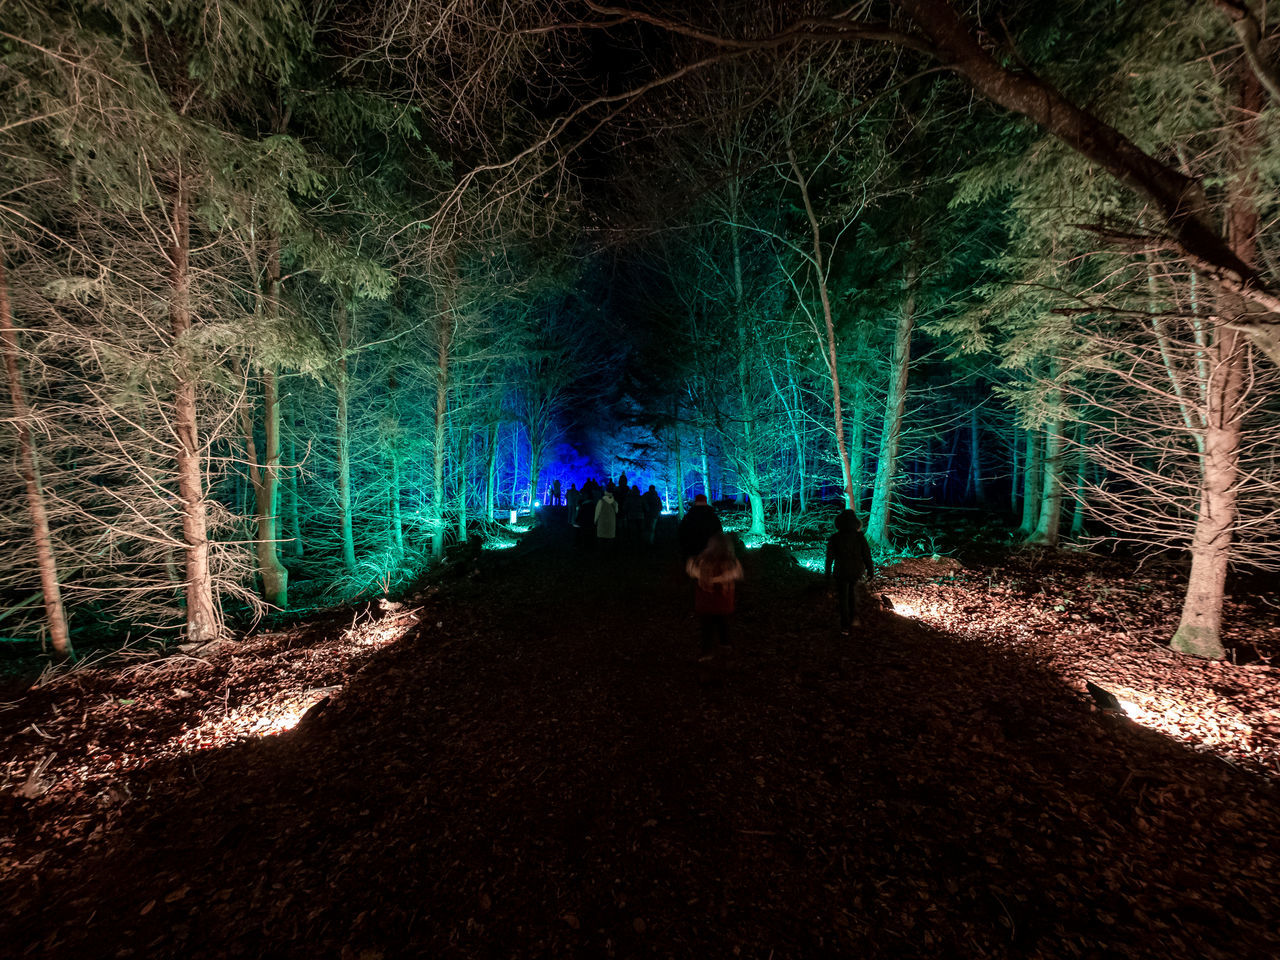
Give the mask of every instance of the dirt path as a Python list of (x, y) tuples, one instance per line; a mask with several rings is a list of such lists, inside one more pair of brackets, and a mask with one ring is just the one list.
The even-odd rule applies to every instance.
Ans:
[(495, 573), (459, 583), (428, 601), (416, 630), (374, 656), (319, 715), (290, 732), (149, 766), (129, 776), (130, 802), (84, 846), (57, 852), (6, 897), (0, 941), (31, 957), (733, 957), (1259, 957), (1280, 955), (1280, 908), (1275, 891), (1280, 823), (1275, 795), (1264, 782), (1125, 722), (1101, 716), (1026, 657), (886, 615), (851, 640), (833, 635), (829, 605), (803, 571), (748, 569), (733, 653), (717, 670), (697, 665), (688, 587), (668, 551), (581, 556), (563, 535), (544, 534)]

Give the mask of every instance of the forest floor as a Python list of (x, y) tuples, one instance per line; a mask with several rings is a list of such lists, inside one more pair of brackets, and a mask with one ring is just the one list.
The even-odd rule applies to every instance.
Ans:
[[(1023, 553), (989, 563), (918, 559), (887, 569), (877, 583), (901, 613), (875, 612), (852, 637), (840, 636), (819, 578), (775, 547), (749, 553), (732, 648), (708, 664), (697, 662), (691, 591), (669, 544), (608, 554), (577, 552), (565, 527), (534, 529), (517, 549), (485, 554), (467, 576), (418, 590), (404, 605), (381, 601), (190, 656), (75, 669), (11, 687), (0, 710), (0, 943), (6, 956), (183, 958), (612, 957), (1065, 957), (1257, 958), (1280, 956), (1280, 667), (1280, 621), (1263, 596), (1231, 610), (1248, 632), (1249, 665), (1187, 661), (1158, 646), (1177, 614), (1177, 583), (1089, 556)], [(1118, 694), (1136, 720), (1098, 710), (1083, 692), (1086, 679)]]

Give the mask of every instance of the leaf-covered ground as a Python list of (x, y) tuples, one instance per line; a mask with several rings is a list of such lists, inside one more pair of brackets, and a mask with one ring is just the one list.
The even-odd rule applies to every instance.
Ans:
[[(520, 549), (484, 557), (479, 574), (428, 590), (403, 607), (379, 603), (191, 658), (72, 672), (11, 695), (0, 717), (0, 939), (6, 955), (41, 957), (896, 957), (1267, 957), (1280, 955), (1277, 671), (1266, 663), (1277, 627), (1263, 602), (1241, 608), (1258, 661), (1246, 667), (1186, 662), (1153, 643), (1176, 610), (1176, 587), (1090, 558), (1016, 555), (995, 569), (916, 560), (888, 571), (881, 587), (907, 615), (879, 614), (848, 639), (833, 630), (834, 612), (817, 579), (775, 549), (750, 554), (732, 651), (711, 664), (697, 664), (689, 588), (669, 550), (580, 555), (562, 531), (535, 530)], [(1140, 722), (1097, 711), (1082, 691), (1086, 679), (1117, 692)]]

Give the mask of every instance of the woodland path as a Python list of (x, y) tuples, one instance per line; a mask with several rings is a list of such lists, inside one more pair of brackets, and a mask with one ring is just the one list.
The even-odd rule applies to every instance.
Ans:
[(1280, 917), (1276, 889), (1280, 807), (1267, 783), (1124, 722), (1101, 716), (1033, 662), (884, 614), (851, 640), (831, 630), (833, 612), (810, 574), (753, 553), (731, 656), (714, 670), (697, 664), (690, 594), (670, 546), (608, 558), (577, 553), (564, 529), (534, 532), (525, 547), (426, 599), (419, 628), (375, 655), (324, 711), (295, 730), (137, 771), (124, 814), (78, 857), (51, 860), (37, 890), (5, 892), (21, 913), (0, 912), (0, 954), (39, 957), (330, 958), (457, 957), (1263, 957), (1280, 955)]

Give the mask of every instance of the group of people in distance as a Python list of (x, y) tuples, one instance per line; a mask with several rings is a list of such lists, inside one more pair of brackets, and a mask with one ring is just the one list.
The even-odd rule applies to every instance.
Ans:
[[(698, 494), (677, 528), (677, 539), (687, 574), (695, 581), (694, 608), (700, 628), (699, 657), (704, 661), (712, 659), (716, 649), (730, 646), (729, 623), (736, 609), (736, 585), (744, 576), (733, 542), (724, 532), (720, 518), (704, 494)], [(653, 484), (642, 494), (638, 485), (629, 485), (624, 472), (615, 483), (610, 479), (602, 486), (591, 477), (580, 488), (572, 484), (564, 497), (570, 522), (578, 531), (578, 543), (586, 548), (598, 543), (609, 550), (620, 538), (653, 546), (664, 503)], [(825, 577), (829, 593), (837, 599), (841, 633), (847, 636), (858, 623), (857, 582), (875, 576), (871, 552), (855, 511), (846, 508), (836, 516), (835, 531), (826, 544)], [(552, 485), (550, 502), (558, 506), (561, 488), (558, 480)]]
[(579, 488), (572, 484), (565, 496), (569, 521), (578, 531), (579, 544), (588, 547), (598, 542), (607, 549), (612, 548), (619, 539), (654, 545), (658, 520), (663, 511), (663, 501), (653, 484), (642, 494), (638, 485), (629, 485), (624, 471), (616, 482), (609, 480), (602, 486), (592, 477)]
[[(704, 495), (699, 494), (679, 525), (677, 537), (685, 563), (685, 571), (695, 582), (694, 610), (700, 625), (699, 660), (712, 660), (717, 644), (721, 649), (729, 647), (729, 621), (736, 608), (736, 585), (743, 577), (743, 569), (736, 555), (733, 542), (724, 533), (719, 517)], [(864, 573), (869, 581), (875, 574), (869, 546), (856, 513), (846, 508), (836, 517), (836, 530), (826, 543), (825, 580), (838, 599), (841, 633), (847, 636), (858, 622), (856, 585)]]

